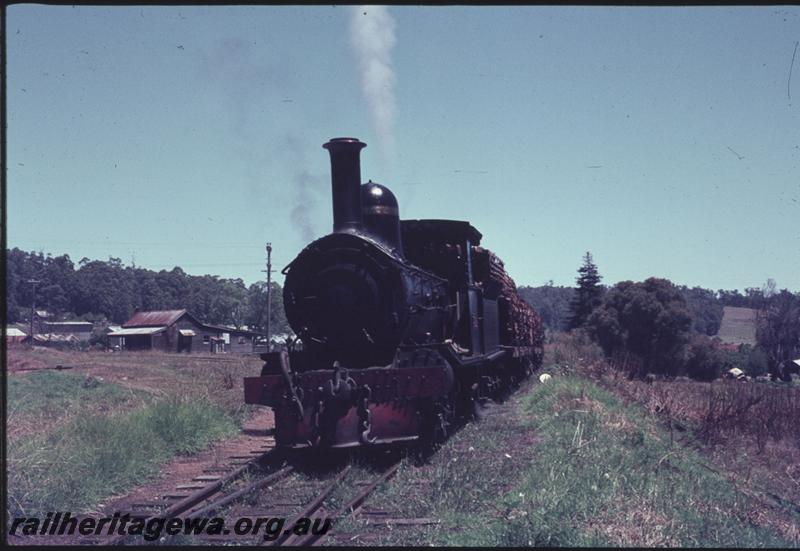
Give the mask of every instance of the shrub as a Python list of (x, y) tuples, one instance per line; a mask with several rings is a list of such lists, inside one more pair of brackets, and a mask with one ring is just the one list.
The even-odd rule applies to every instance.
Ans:
[(549, 369), (559, 372), (573, 372), (582, 368), (586, 368), (604, 362), (603, 352), (599, 345), (592, 341), (588, 334), (582, 329), (577, 329), (567, 333), (551, 333), (549, 341), (545, 346), (545, 355), (544, 364)]
[(686, 363), (686, 371), (688, 376), (694, 379), (704, 381), (710, 381), (719, 378), (729, 364), (726, 360), (725, 354), (719, 347), (717, 342), (707, 336), (701, 335), (696, 335), (692, 340), (689, 346)]
[(632, 353), (641, 359), (640, 376), (649, 373), (664, 375), (676, 375), (680, 371), (692, 322), (683, 295), (668, 279), (650, 278), (642, 282), (623, 281), (617, 284), (607, 293), (602, 303), (589, 317), (586, 328), (602, 347), (606, 354), (611, 357), (623, 352)]
[(749, 376), (754, 378), (758, 376), (768, 373), (768, 358), (766, 352), (759, 346), (754, 347), (747, 344), (740, 344), (736, 352), (725, 352), (725, 360), (733, 367), (739, 368)]

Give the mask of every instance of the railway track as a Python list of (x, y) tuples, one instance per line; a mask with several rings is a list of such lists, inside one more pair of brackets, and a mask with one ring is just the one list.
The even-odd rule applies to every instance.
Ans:
[[(306, 452), (290, 454), (276, 448), (271, 432), (266, 432), (255, 449), (230, 455), (221, 464), (206, 468), (202, 473), (162, 494), (161, 499), (132, 501), (105, 514), (109, 517), (115, 514), (144, 520), (178, 518), (207, 519), (224, 518), (226, 533), (210, 534), (191, 534), (188, 539), (179, 538), (176, 543), (194, 545), (240, 544), (266, 546), (295, 546), (318, 545), (329, 536), (337, 545), (345, 534), (333, 529), (337, 522), (347, 519), (363, 518), (362, 527), (409, 526), (438, 523), (437, 519), (406, 518), (398, 511), (374, 510), (363, 505), (384, 482), (392, 479), (400, 464), (398, 456), (389, 450), (382, 456), (368, 453), (370, 468), (360, 476), (369, 480), (360, 480), (351, 467), (352, 453), (324, 454), (322, 459), (317, 459)], [(233, 526), (238, 519), (249, 519), (253, 524), (264, 519), (284, 519), (284, 532), (265, 538), (265, 529), (241, 535), (234, 533)], [(105, 536), (82, 537), (77, 543), (107, 545), (148, 543), (140, 536)], [(312, 525), (321, 526), (327, 521), (331, 526), (324, 534), (316, 533), (294, 534), (290, 530), (300, 518), (311, 519)]]
[[(187, 483), (176, 485), (174, 491), (163, 494), (159, 500), (132, 502), (129, 510), (113, 511), (121, 516), (128, 515), (132, 519), (170, 518), (188, 514), (200, 505), (260, 466), (264, 466), (279, 459), (274, 440), (271, 436), (267, 436), (259, 449), (251, 449), (247, 455), (230, 455), (225, 464), (207, 469)], [(88, 544), (116, 545), (134, 537), (131, 536), (116, 536), (111, 538), (97, 539), (84, 539), (79, 543)], [(285, 467), (274, 474), (289, 472)], [(270, 476), (265, 477), (269, 483)]]
[[(225, 533), (191, 535), (188, 543), (200, 545), (241, 544), (265, 546), (302, 546), (318, 544), (329, 534), (334, 524), (339, 520), (360, 514), (360, 507), (376, 489), (394, 475), (400, 463), (396, 461), (369, 480), (348, 480), (353, 471), (349, 463), (339, 466), (308, 467), (309, 460), (293, 461), (274, 447), (274, 440), (265, 447), (245, 455), (228, 457), (228, 470), (219, 467), (193, 478), (191, 482), (177, 486), (174, 492), (165, 493), (160, 500), (133, 502), (129, 510), (113, 511), (121, 516), (128, 515), (146, 521), (157, 518), (206, 518), (221, 517), (225, 519)], [(265, 537), (265, 529), (245, 535), (237, 535), (231, 528), (234, 520), (249, 519), (254, 523), (261, 519), (285, 518), (283, 532)], [(81, 539), (80, 544), (120, 545), (144, 543), (142, 536), (98, 536)], [(295, 533), (290, 530), (302, 518), (310, 519), (313, 526), (323, 527), (327, 522), (329, 529), (324, 533)]]
[[(202, 516), (220, 515), (223, 510), (225, 519), (250, 519), (255, 523), (257, 519), (276, 518), (285, 519), (282, 530), (265, 538), (265, 530), (244, 536), (229, 534), (196, 536), (196, 541), (208, 544), (234, 543), (270, 547), (286, 547), (314, 545), (319, 543), (332, 532), (337, 521), (358, 513), (358, 509), (380, 486), (394, 475), (400, 465), (397, 461), (367, 481), (353, 481), (353, 468), (349, 465), (317, 477), (302, 472), (292, 466), (284, 467), (266, 478), (253, 481), (244, 487), (194, 511), (190, 511), (187, 515)], [(311, 526), (328, 529), (324, 532), (313, 530), (309, 532), (297, 534), (291, 530), (300, 519), (310, 519)]]

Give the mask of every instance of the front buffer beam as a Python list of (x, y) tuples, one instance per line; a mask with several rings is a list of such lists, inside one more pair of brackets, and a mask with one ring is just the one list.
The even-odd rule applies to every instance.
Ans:
[(435, 411), (437, 402), (451, 393), (453, 386), (453, 375), (450, 367), (440, 356), (424, 367), (377, 367), (347, 371), (335, 364), (333, 369), (293, 372), (289, 366), (288, 358), (283, 352), (275, 374), (244, 378), (245, 403), (271, 406), (275, 414), (275, 440), (279, 447), (301, 448), (314, 446), (340, 448), (371, 444), (380, 444), (417, 439), (424, 431)]

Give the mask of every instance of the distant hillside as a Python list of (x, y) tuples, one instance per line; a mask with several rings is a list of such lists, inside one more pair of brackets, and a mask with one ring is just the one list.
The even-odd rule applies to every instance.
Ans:
[(721, 325), (717, 335), (723, 342), (737, 344), (745, 344), (756, 345), (756, 310), (749, 308), (726, 306), (725, 305)]

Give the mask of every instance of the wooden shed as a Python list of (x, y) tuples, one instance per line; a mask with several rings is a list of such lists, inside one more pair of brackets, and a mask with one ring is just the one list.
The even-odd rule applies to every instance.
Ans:
[(143, 350), (152, 349), (170, 352), (241, 353), (252, 353), (254, 340), (262, 335), (254, 332), (221, 326), (205, 324), (184, 309), (177, 310), (138, 312), (119, 329), (108, 333), (109, 345), (113, 348), (132, 350)]

